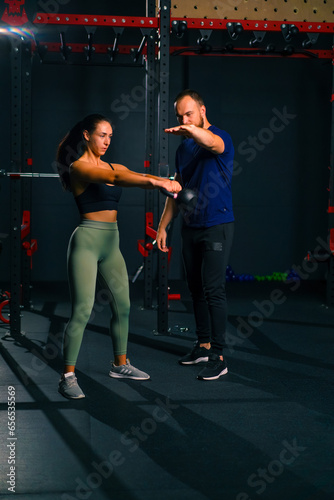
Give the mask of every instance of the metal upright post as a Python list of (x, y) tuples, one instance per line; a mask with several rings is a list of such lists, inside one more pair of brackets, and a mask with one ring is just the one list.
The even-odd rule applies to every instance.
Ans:
[[(10, 306), (10, 327), (11, 335), (16, 336), (21, 334), (21, 282), (20, 278), (21, 272), (21, 221), (22, 217), (21, 202), (21, 180), (18, 178), (11, 178), (10, 189), (11, 193), (10, 204), (10, 291), (11, 295)], [(12, 81), (11, 104), (11, 171), (21, 171), (22, 162), (21, 141), (22, 136), (21, 121), (21, 115), (22, 95), (21, 91), (22, 61), (22, 41), (16, 38), (11, 40), (11, 77)]]
[[(146, 160), (145, 164), (147, 173), (152, 174), (156, 173), (155, 158), (155, 96), (156, 94), (155, 89), (157, 85), (155, 70), (156, 65), (155, 54), (155, 35), (152, 31), (147, 40), (146, 71), (146, 78), (145, 82), (146, 90), (145, 115), (145, 138), (146, 142), (145, 153)], [(153, 256), (151, 251), (145, 258), (144, 273), (144, 307), (148, 308), (152, 307), (153, 273)], [(147, 214), (154, 213), (154, 190), (145, 190), (145, 226), (144, 231), (146, 244), (150, 241), (146, 234)], [(146, 7), (146, 15), (149, 17), (154, 17), (156, 8), (155, 0), (147, 0)]]
[[(327, 280), (327, 306), (334, 306), (334, 87), (332, 93), (331, 112), (331, 138), (330, 161), (329, 197), (328, 217), (329, 237), (329, 246), (330, 252), (328, 269)], [(334, 60), (332, 60), (332, 86), (334, 82)], [(334, 45), (334, 39), (333, 41), (333, 47)]]
[[(168, 151), (168, 135), (163, 132), (165, 128), (168, 128), (169, 102), (169, 76), (170, 20), (170, 0), (160, 0), (160, 35), (159, 58), (159, 83), (160, 81), (158, 108), (159, 153), (159, 175), (169, 177)], [(159, 334), (167, 335), (168, 331), (168, 258), (167, 253), (159, 252), (158, 265), (158, 321), (157, 330)], [(165, 198), (160, 194), (159, 199), (159, 208), (162, 208), (165, 202)]]
[[(22, 123), (22, 147), (21, 151), (22, 165), (22, 172), (29, 172), (32, 167), (32, 147), (31, 118), (32, 114), (31, 91), (31, 72), (32, 68), (31, 59), (31, 43), (23, 42), (22, 45), (22, 113), (21, 117)], [(21, 287), (22, 291), (22, 303), (24, 307), (30, 307), (31, 303), (31, 259), (24, 253), (22, 253)], [(22, 190), (22, 211), (29, 211), (31, 214), (32, 201), (31, 190), (32, 178), (28, 177), (21, 180)], [(31, 239), (31, 234), (27, 237)]]

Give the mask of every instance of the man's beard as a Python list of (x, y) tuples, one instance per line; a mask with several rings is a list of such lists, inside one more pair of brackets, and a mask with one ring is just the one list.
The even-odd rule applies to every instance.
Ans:
[(204, 128), (204, 120), (202, 116), (201, 116), (199, 124), (197, 126), (201, 128)]

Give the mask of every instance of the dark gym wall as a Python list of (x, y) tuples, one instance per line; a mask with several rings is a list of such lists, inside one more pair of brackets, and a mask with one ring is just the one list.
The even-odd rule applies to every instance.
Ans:
[[(184, 87), (194, 87), (202, 93), (206, 103), (209, 121), (229, 132), (233, 139), (236, 152), (233, 185), (234, 208), (236, 217), (235, 236), (230, 262), (236, 273), (269, 274), (275, 271), (283, 272), (295, 265), (301, 265), (306, 252), (317, 246), (317, 238), (327, 239), (327, 218), (330, 142), (330, 128), (332, 69), (329, 61), (311, 59), (180, 56), (170, 59), (170, 125), (176, 124), (173, 108), (173, 97)], [(53, 172), (53, 163), (57, 144), (70, 127), (88, 113), (99, 112), (111, 117), (115, 125), (114, 138), (106, 160), (125, 164), (128, 168), (142, 172), (145, 157), (144, 68), (98, 67), (41, 63), (34, 57), (32, 78), (33, 90), (32, 102), (33, 148), (34, 171)], [(69, 237), (79, 219), (71, 194), (64, 193), (56, 179), (33, 179), (32, 237), (38, 239), (38, 251), (33, 258), (33, 281), (66, 281), (66, 249)], [(129, 274), (134, 274), (143, 260), (137, 249), (137, 240), (144, 237), (144, 190), (124, 189), (119, 214), (121, 248), (127, 263)], [(10, 108), (8, 98), (1, 100), (1, 134), (4, 153), (1, 168), (9, 169), (9, 132)], [(9, 233), (9, 179), (0, 179), (0, 233)], [(183, 278), (183, 270), (180, 254), (179, 219), (174, 226), (171, 241), (174, 250), (170, 272), (171, 279)], [(8, 45), (1, 40), (1, 74), (6, 76), (0, 81), (1, 95), (9, 97), (10, 91)], [(0, 280), (9, 281), (9, 243), (7, 239), (0, 257)], [(94, 13), (91, 6), (88, 13), (117, 14), (121, 12), (112, 11), (110, 1), (106, 11), (102, 2), (96, 1)], [(174, 171), (173, 160), (180, 138), (170, 137), (170, 172)], [(60, 12), (85, 12), (84, 8), (69, 2), (61, 7)], [(131, 96), (131, 106), (126, 111), (120, 104), (123, 95)], [(327, 269), (321, 268), (309, 278), (322, 277)]]

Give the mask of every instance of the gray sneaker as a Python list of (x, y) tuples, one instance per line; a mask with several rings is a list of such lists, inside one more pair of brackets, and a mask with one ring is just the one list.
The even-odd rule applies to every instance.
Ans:
[(74, 374), (67, 377), (66, 378), (63, 374), (59, 382), (59, 385), (58, 392), (65, 397), (69, 399), (80, 399), (85, 397), (85, 395), (81, 389), (77, 382), (77, 379)]
[(111, 369), (109, 373), (109, 376), (113, 378), (128, 378), (136, 380), (146, 380), (150, 379), (150, 376), (146, 373), (138, 369), (131, 365), (129, 359), (127, 359), (125, 365), (117, 366), (115, 366), (113, 362), (112, 365)]

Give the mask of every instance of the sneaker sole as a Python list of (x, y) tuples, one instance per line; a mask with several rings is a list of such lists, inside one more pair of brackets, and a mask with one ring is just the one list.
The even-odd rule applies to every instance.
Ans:
[(78, 400), (76, 399), (81, 399), (85, 398), (85, 395), (84, 394), (76, 397), (68, 395), (59, 390), (58, 389), (58, 393), (62, 395), (64, 397), (68, 399), (73, 399)]
[(183, 361), (179, 360), (179, 364), (185, 365), (189, 365), (196, 364), (202, 362), (208, 362), (209, 358), (208, 356), (206, 357), (198, 358), (195, 360), (187, 361)]
[(213, 377), (204, 377), (199, 375), (197, 378), (200, 380), (215, 380), (228, 373), (228, 368), (226, 368), (219, 374)]
[(124, 379), (141, 380), (148, 380), (151, 378), (149, 377), (135, 377), (133, 376), (120, 374), (112, 372), (109, 372), (109, 376), (112, 378)]

